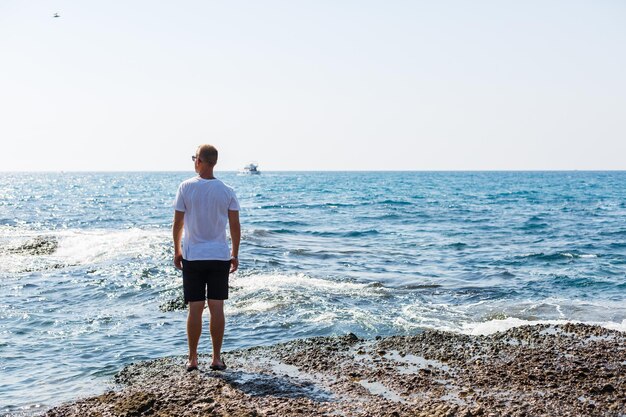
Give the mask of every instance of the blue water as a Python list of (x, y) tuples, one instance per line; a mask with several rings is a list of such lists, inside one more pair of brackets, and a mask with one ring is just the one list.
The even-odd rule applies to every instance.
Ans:
[[(363, 337), (414, 333), (429, 327), (467, 333), (486, 333), (520, 324), (551, 321), (578, 321), (626, 330), (626, 172), (403, 172), (391, 173), (367, 172), (265, 173), (257, 177), (223, 173), (217, 175), (236, 189), (240, 200), (243, 232), (240, 271), (232, 277), (224, 351), (296, 338), (353, 332)], [(171, 205), (178, 183), (193, 173), (3, 173), (0, 182), (0, 413), (33, 413), (59, 403), (105, 390), (115, 372), (135, 361), (186, 353), (185, 311), (162, 312), (158, 306), (178, 296), (182, 279), (171, 263)], [(36, 255), (20, 252), (18, 248), (37, 239), (56, 244), (49, 254)], [(210, 345), (205, 333), (200, 349), (209, 353)]]

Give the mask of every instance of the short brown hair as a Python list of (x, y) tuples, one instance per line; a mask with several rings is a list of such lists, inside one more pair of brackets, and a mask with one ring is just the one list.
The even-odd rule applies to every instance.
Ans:
[(198, 147), (198, 155), (201, 160), (212, 166), (216, 165), (218, 157), (218, 150), (214, 146), (207, 144), (203, 144)]

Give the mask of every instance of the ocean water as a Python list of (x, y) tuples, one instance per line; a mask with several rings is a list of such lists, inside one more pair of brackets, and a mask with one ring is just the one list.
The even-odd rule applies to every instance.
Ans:
[[(353, 333), (362, 337), (415, 333), (425, 329), (442, 329), (472, 334), (487, 333), (529, 323), (570, 321), (592, 323), (626, 331), (626, 172), (267, 172), (255, 177), (224, 172), (217, 176), (235, 188), (241, 202), (242, 240), (240, 271), (231, 277), (231, 296), (227, 304), (227, 330), (223, 350), (269, 344), (297, 338)], [(173, 216), (172, 201), (179, 183), (194, 173), (0, 173), (0, 414), (32, 414), (65, 401), (105, 391), (111, 384), (111, 377), (127, 363), (186, 352), (185, 311), (164, 311), (159, 307), (181, 294), (181, 274), (172, 265), (171, 221)], [(210, 352), (209, 333), (205, 331), (200, 351)]]

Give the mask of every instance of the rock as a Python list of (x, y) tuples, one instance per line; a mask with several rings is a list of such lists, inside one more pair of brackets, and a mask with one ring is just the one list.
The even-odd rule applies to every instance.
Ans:
[(151, 409), (156, 400), (156, 396), (154, 395), (143, 392), (137, 392), (130, 396), (117, 399), (113, 407), (115, 414), (121, 416), (139, 416)]
[(162, 312), (167, 312), (183, 310), (187, 310), (187, 305), (184, 300), (184, 296), (181, 294), (176, 298), (168, 301), (160, 305), (159, 308)]
[(58, 247), (58, 241), (56, 237), (52, 236), (39, 236), (16, 247), (9, 248), (5, 251), (12, 254), (33, 255), (49, 255), (55, 252)]
[(601, 388), (600, 393), (605, 394), (609, 393), (613, 393), (615, 390), (615, 388), (610, 384), (606, 384)]
[(360, 340), (355, 334), (351, 333), (350, 333), (345, 337), (351, 342), (358, 342)]

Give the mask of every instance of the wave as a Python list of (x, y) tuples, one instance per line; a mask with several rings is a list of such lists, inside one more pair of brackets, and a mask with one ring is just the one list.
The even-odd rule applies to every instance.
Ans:
[(20, 230), (13, 230), (5, 237), (8, 243), (0, 252), (29, 256), (15, 256), (7, 257), (6, 261), (0, 264), (0, 271), (13, 272), (30, 272), (55, 269), (85, 265), (92, 265), (103, 262), (126, 259), (170, 256), (169, 249), (171, 239), (169, 230), (132, 228), (123, 230), (83, 230), (79, 229), (59, 230), (42, 236), (39, 232)]
[(169, 244), (170, 232), (161, 229), (149, 230), (134, 228), (125, 230), (109, 230), (69, 231), (59, 236), (59, 245), (56, 255), (70, 259), (79, 264), (86, 264), (118, 258), (142, 257), (155, 252), (156, 246)]
[[(394, 213), (386, 213), (381, 215), (371, 216), (356, 216), (354, 220), (361, 221), (382, 221), (391, 220), (404, 219), (407, 217), (402, 215)], [(409, 219), (411, 223), (415, 222), (415, 218), (420, 217), (424, 217), (415, 215)], [(430, 216), (425, 216), (428, 217)]]
[[(254, 237), (267, 237), (272, 235), (273, 234), (284, 234), (295, 233), (296, 231), (295, 230), (280, 228), (282, 229), (269, 229), (271, 230), (263, 229), (256, 229), (252, 231), (250, 235)], [(243, 236), (244, 240), (248, 237), (248, 234), (244, 232)]]
[(341, 234), (344, 237), (359, 237), (372, 236), (380, 234), (381, 233), (377, 230), (373, 229), (369, 230), (361, 231), (353, 231)]
[(588, 287), (594, 286), (598, 287), (605, 286), (612, 286), (613, 284), (607, 281), (602, 277), (596, 277), (584, 275), (584, 276), (573, 277), (566, 275), (555, 275), (549, 284), (552, 287), (559, 288), (557, 284), (562, 288), (566, 289)]
[(381, 233), (374, 229), (369, 230), (361, 231), (334, 232), (321, 231), (313, 231), (303, 232), (314, 236), (327, 237), (345, 237), (349, 238), (371, 236), (377, 235)]
[(440, 288), (443, 286), (439, 284), (407, 284), (400, 287), (399, 286), (400, 289), (409, 290), (416, 290), (429, 289)]
[(234, 276), (231, 283), (233, 289), (229, 303), (225, 306), (231, 314), (253, 314), (270, 311), (283, 311), (289, 315), (288, 320), (296, 323), (300, 320), (308, 321), (321, 312), (329, 313), (334, 311), (337, 315), (349, 315), (354, 308), (354, 303), (364, 299), (373, 298), (377, 299), (387, 297), (388, 289), (381, 287), (372, 287), (367, 284), (318, 278), (305, 274), (256, 273)]
[(373, 236), (380, 235), (379, 231), (375, 229), (366, 230), (358, 231), (360, 230), (329, 232), (330, 231), (299, 230), (300, 231), (289, 229), (281, 228), (279, 229), (269, 229), (271, 230), (259, 229), (253, 230), (250, 234), (244, 233), (244, 240), (249, 237), (268, 237), (272, 235), (282, 235), (286, 234), (315, 236), (320, 237), (343, 238), (349, 238)]
[(267, 221), (256, 221), (251, 225), (255, 226), (264, 225), (270, 227), (274, 226), (275, 227), (290, 227), (305, 226), (309, 225), (309, 223), (297, 220), (285, 221), (287, 220), (269, 220)]
[(337, 251), (331, 250), (314, 250), (298, 248), (299, 249), (292, 249), (288, 251), (289, 254), (294, 256), (312, 258), (323, 259), (336, 258), (342, 255)]
[(301, 210), (305, 210), (331, 208), (348, 208), (357, 207), (357, 204), (348, 203), (330, 202), (325, 203), (307, 204), (297, 203), (293, 203), (271, 204), (261, 205), (255, 208), (263, 210), (282, 209)]
[(596, 325), (615, 330), (626, 331), (626, 311), (621, 300), (603, 299), (575, 300), (575, 299), (551, 297), (533, 300), (518, 296), (493, 298), (485, 295), (477, 298), (472, 296), (464, 297), (457, 291), (453, 291), (454, 297), (459, 303), (452, 304), (446, 301), (447, 297), (442, 299), (431, 295), (405, 298), (400, 302), (403, 306), (396, 314), (396, 322), (404, 333), (426, 329), (434, 329), (469, 334), (487, 334), (529, 324), (550, 323), (558, 324), (570, 322)]
[(545, 223), (527, 223), (520, 227), (520, 230), (531, 231), (533, 231), (545, 229), (549, 227), (549, 224)]
[(414, 203), (404, 200), (395, 200), (387, 199), (385, 200), (379, 201), (374, 204), (392, 206), (404, 206), (413, 205)]
[(594, 254), (585, 254), (574, 252), (559, 252), (548, 254), (541, 252), (538, 253), (534, 253), (517, 256), (516, 255), (515, 259), (522, 260), (528, 260), (551, 261), (559, 261), (575, 259), (597, 258), (598, 256)]
[(498, 201), (517, 201), (521, 199), (533, 200), (539, 196), (539, 192), (534, 190), (522, 190), (520, 191), (514, 191), (494, 193), (486, 195), (485, 197), (487, 200)]
[(462, 250), (466, 249), (470, 247), (468, 244), (461, 242), (453, 242), (455, 243), (448, 244), (443, 247), (446, 248), (457, 250)]

